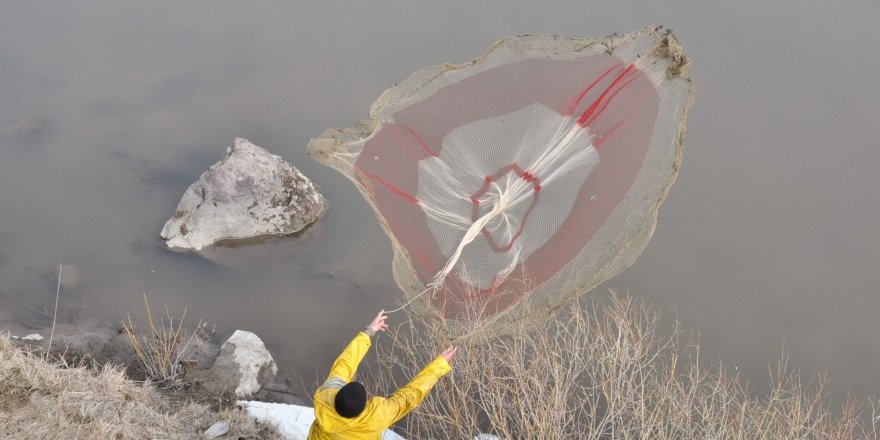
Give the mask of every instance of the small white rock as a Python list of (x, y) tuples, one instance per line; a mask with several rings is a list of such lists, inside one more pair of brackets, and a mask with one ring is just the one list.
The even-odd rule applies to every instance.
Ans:
[(277, 372), (277, 367), (271, 355), (260, 338), (254, 333), (240, 330), (236, 330), (230, 338), (222, 344), (220, 351), (212, 366), (208, 371), (209, 379), (202, 383), (206, 388), (215, 392), (233, 391), (236, 398), (248, 397), (259, 391), (262, 386), (273, 378)]
[(205, 439), (210, 440), (227, 433), (229, 429), (229, 425), (228, 421), (219, 421), (206, 430), (204, 434)]
[[(240, 397), (248, 396), (259, 390), (265, 382), (271, 379), (277, 372), (277, 367), (271, 355), (259, 337), (252, 332), (238, 330), (223, 344), (235, 344), (237, 348), (234, 353), (235, 361), (239, 367), (242, 377), (235, 394)], [(266, 376), (262, 372), (267, 366), (272, 375)]]

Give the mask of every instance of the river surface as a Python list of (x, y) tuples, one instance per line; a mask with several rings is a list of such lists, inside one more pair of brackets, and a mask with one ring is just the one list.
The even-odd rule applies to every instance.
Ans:
[[(422, 67), (443, 62), (465, 62), (482, 53), (494, 40), (511, 34), (548, 33), (585, 37), (635, 31), (655, 22), (672, 28), (692, 60), (698, 96), (690, 114), (682, 173), (662, 208), (655, 236), (636, 265), (592, 293), (606, 296), (608, 287), (626, 291), (677, 317), (701, 338), (704, 359), (719, 360), (761, 388), (784, 348), (789, 364), (808, 378), (827, 371), (835, 394), (880, 395), (880, 171), (880, 64), (877, 60), (879, 3), (874, 1), (826, 2), (611, 2), (251, 2), (210, 0), (193, 2), (105, 1), (62, 2), (0, 0), (0, 326), (41, 328), (50, 324), (59, 261), (67, 267), (58, 320), (77, 323), (119, 322), (128, 313), (141, 320), (145, 292), (156, 309), (164, 303), (175, 312), (188, 306), (190, 319), (205, 318), (224, 337), (240, 327), (261, 335), (286, 375), (310, 388), (350, 336), (379, 309), (392, 307), (402, 296), (391, 277), (391, 247), (366, 202), (344, 177), (307, 157), (306, 143), (330, 126), (346, 127), (363, 116), (384, 89)], [(245, 137), (286, 159), (313, 178), (329, 201), (327, 213), (302, 235), (249, 246), (211, 249), (200, 255), (167, 251), (157, 235), (188, 185), (221, 156), (235, 136)]]

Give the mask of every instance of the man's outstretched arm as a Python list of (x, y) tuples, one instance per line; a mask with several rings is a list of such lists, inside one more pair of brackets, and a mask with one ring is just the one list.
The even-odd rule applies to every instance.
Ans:
[(387, 398), (383, 399), (376, 412), (376, 416), (373, 421), (376, 429), (385, 429), (402, 418), (418, 406), (424, 399), (439, 379), (450, 372), (452, 368), (450, 364), (457, 351), (457, 347), (451, 346), (443, 351), (406, 385)]
[(382, 310), (364, 330), (359, 332), (343, 351), (334, 363), (328, 375), (328, 381), (335, 377), (341, 379), (346, 383), (352, 381), (360, 363), (371, 346), (370, 336), (374, 335), (377, 332), (386, 330), (388, 326), (385, 322), (387, 317)]

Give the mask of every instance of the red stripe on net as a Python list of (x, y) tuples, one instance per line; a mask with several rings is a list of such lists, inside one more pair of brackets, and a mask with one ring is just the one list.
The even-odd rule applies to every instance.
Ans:
[(360, 169), (359, 173), (377, 182), (384, 187), (393, 193), (414, 204), (418, 205), (419, 203), (418, 199), (414, 196), (400, 189), (384, 179), (374, 174), (369, 173)]

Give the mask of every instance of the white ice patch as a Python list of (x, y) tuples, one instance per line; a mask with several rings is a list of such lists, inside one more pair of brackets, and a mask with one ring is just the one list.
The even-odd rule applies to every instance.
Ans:
[[(278, 434), (287, 440), (306, 440), (311, 426), (315, 419), (314, 408), (295, 405), (254, 401), (237, 401), (236, 403), (247, 411), (249, 417), (260, 423), (270, 426), (275, 429)], [(404, 438), (390, 430), (385, 430), (382, 435), (382, 440), (405, 440)]]

